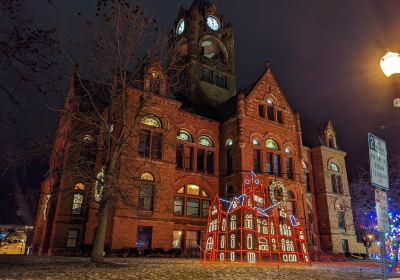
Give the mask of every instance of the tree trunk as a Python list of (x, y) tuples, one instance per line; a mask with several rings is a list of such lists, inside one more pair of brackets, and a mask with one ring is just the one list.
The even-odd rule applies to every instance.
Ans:
[(105, 237), (108, 219), (109, 205), (108, 199), (105, 200), (105, 201), (100, 204), (99, 215), (98, 225), (94, 243), (91, 255), (91, 261), (94, 262), (103, 262), (104, 245), (105, 241)]

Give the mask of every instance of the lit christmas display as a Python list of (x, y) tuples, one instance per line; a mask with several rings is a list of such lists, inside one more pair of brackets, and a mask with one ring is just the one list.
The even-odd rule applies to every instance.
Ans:
[[(388, 272), (400, 272), (400, 252), (399, 248), (400, 236), (400, 211), (393, 211), (389, 210), (388, 213), (390, 228), (390, 232), (385, 233), (386, 238), (385, 240), (387, 256), (386, 254), (386, 260), (390, 263), (388, 267)], [(378, 231), (376, 224), (376, 214), (377, 213), (373, 212), (369, 214), (370, 224), (365, 226), (365, 230), (374, 233), (377, 237)], [(379, 258), (379, 254), (371, 257), (375, 258)], [(382, 241), (378, 241), (378, 243)], [(389, 201), (390, 204), (390, 198)]]
[(280, 181), (273, 181), (267, 190), (252, 171), (242, 184), (242, 194), (229, 201), (216, 197), (210, 207), (209, 214), (207, 232), (205, 240), (204, 257), (204, 262), (236, 262), (259, 263), (265, 262), (292, 263), (309, 263), (309, 257), (307, 247), (305, 231), (293, 215), (289, 215), (286, 206), (287, 190)]

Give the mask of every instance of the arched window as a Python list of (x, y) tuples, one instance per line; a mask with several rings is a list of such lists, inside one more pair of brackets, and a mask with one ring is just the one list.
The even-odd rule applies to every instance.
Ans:
[(253, 218), (251, 214), (249, 214), (245, 216), (245, 228), (252, 229), (253, 229)]
[(286, 174), (288, 179), (293, 179), (293, 162), (292, 151), (289, 146), (284, 148), (285, 158), (285, 162)]
[(141, 181), (139, 189), (139, 209), (144, 210), (151, 211), (153, 210), (154, 196), (154, 178), (152, 174), (147, 172), (146, 172), (141, 175)]
[(296, 214), (296, 209), (295, 205), (296, 201), (295, 200), (295, 196), (293, 192), (292, 191), (288, 191), (288, 197), (286, 202), (288, 214), (291, 215), (295, 216)]
[(207, 136), (203, 135), (199, 137), (198, 142), (199, 145), (202, 146), (197, 149), (197, 171), (200, 172), (210, 174), (214, 174), (214, 151), (212, 139)]
[(329, 168), (330, 170), (335, 172), (339, 172), (339, 168), (338, 165), (332, 162), (331, 162), (329, 166)]
[(162, 127), (161, 122), (159, 118), (153, 115), (146, 115), (141, 119), (141, 123), (150, 126), (160, 128)]
[(153, 130), (148, 127), (155, 128), (162, 128), (161, 120), (153, 115), (145, 115), (141, 120), (141, 122), (146, 128), (141, 129), (139, 137), (139, 147), (138, 151), (140, 156), (157, 160), (162, 160), (163, 137), (162, 133)]
[(226, 146), (228, 147), (233, 145), (233, 140), (232, 139), (228, 139), (226, 142)]
[(223, 249), (225, 248), (225, 237), (223, 234), (220, 238), (220, 248)]
[(194, 146), (191, 134), (185, 130), (181, 129), (177, 135), (178, 143), (176, 151), (176, 168), (179, 169), (189, 170), (192, 171), (193, 169), (193, 164)]
[(177, 139), (182, 141), (193, 142), (191, 134), (188, 131), (184, 130), (180, 129), (182, 130), (179, 130), (179, 132), (177, 136)]
[(266, 143), (266, 147), (269, 149), (279, 150), (279, 148), (276, 142), (272, 139), (267, 139)]
[(84, 191), (86, 187), (85, 186), (83, 183), (80, 182), (76, 184), (74, 189), (77, 190)]
[(343, 194), (343, 185), (341, 177), (341, 175), (337, 173), (340, 171), (339, 166), (332, 162), (329, 165), (330, 172), (331, 171), (335, 172), (331, 174), (331, 178), (332, 192), (335, 193)]
[(194, 184), (188, 184), (181, 187), (178, 191), (175, 197), (174, 202), (174, 214), (177, 215), (198, 216), (207, 217), (209, 208), (211, 202), (210, 197), (206, 191), (199, 186)]
[(337, 211), (338, 223), (339, 231), (344, 232), (346, 231), (345, 214), (344, 208), (342, 204), (338, 203), (337, 202), (336, 208), (337, 206)]
[(259, 142), (258, 137), (257, 139), (256, 137), (252, 139), (252, 144), (255, 145), (260, 145), (260, 140)]
[(142, 174), (140, 178), (141, 180), (146, 181), (154, 181), (154, 178), (152, 174), (147, 172), (146, 172)]
[(211, 139), (207, 136), (203, 135), (204, 136), (200, 136), (198, 142), (200, 145), (209, 147), (213, 147), (213, 143)]
[(280, 176), (282, 175), (281, 160), (281, 152), (280, 154), (278, 145), (274, 139), (268, 138), (265, 145), (267, 150), (266, 155), (266, 171), (268, 174), (272, 174), (276, 176)]

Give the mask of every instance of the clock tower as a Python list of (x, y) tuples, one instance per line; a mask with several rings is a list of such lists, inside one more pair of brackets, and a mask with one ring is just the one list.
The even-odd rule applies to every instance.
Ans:
[(172, 89), (177, 98), (187, 100), (194, 104), (202, 106), (217, 106), (236, 94), (236, 78), (234, 68), (234, 45), (233, 26), (229, 23), (225, 25), (223, 16), (217, 12), (215, 4), (211, 3), (207, 0), (195, 0), (188, 11), (181, 7), (177, 19), (174, 24), (174, 36), (171, 45), (170, 58), (179, 57), (179, 64), (183, 66), (179, 73), (172, 83)]

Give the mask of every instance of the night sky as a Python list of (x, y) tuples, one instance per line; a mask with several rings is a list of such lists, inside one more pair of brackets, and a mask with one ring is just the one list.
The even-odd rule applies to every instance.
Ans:
[[(395, 90), (391, 81), (384, 76), (379, 67), (380, 58), (389, 50), (400, 52), (400, 1), (331, 0), (274, 1), (270, 0), (216, 0), (217, 10), (224, 15), (225, 23), (231, 22), (235, 29), (237, 88), (244, 87), (257, 79), (263, 70), (264, 62), (268, 60), (284, 93), (295, 111), (299, 112), (302, 119), (312, 118), (318, 123), (331, 118), (337, 132), (338, 144), (343, 150), (348, 152), (347, 167), (361, 164), (368, 159), (367, 135), (369, 131), (387, 140), (390, 153), (395, 153), (400, 139), (400, 111), (392, 106)], [(93, 0), (53, 0), (51, 4), (42, 0), (28, 0), (26, 14), (33, 16), (37, 23), (47, 27), (56, 26), (59, 31), (59, 37), (65, 40), (79, 40), (79, 36), (85, 36), (84, 29), (85, 16), (89, 18), (95, 11), (97, 1)], [(58, 117), (45, 106), (46, 102), (38, 101), (33, 102), (37, 115), (33, 118), (11, 109), (8, 103), (0, 96), (0, 128), (3, 134), (1, 143), (11, 140), (16, 134), (27, 131), (53, 131)], [(188, 8), (192, 1), (164, 0), (146, 0), (144, 2), (165, 29), (171, 28), (181, 5)], [(16, 123), (10, 121), (8, 115), (10, 110)], [(0, 196), (7, 195), (2, 185)], [(40, 177), (40, 172), (36, 172), (35, 178)], [(77, 12), (82, 12), (82, 16), (77, 16)], [(380, 129), (383, 124), (387, 129)]]

